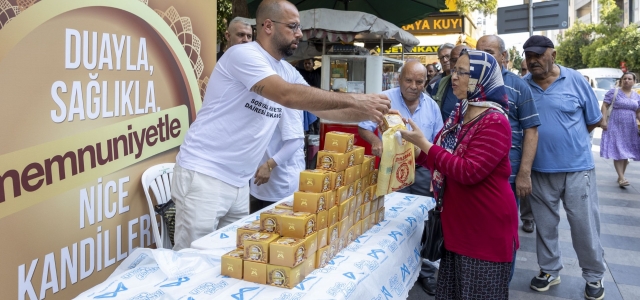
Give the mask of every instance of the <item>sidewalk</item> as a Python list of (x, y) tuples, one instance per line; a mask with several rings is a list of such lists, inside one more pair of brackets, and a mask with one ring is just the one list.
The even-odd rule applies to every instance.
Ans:
[[(609, 271), (605, 274), (604, 283), (606, 293), (604, 298), (609, 300), (616, 299), (633, 300), (640, 299), (640, 162), (631, 161), (626, 172), (626, 177), (631, 184), (624, 188), (620, 188), (617, 183), (617, 175), (613, 166), (613, 161), (600, 158), (599, 149), (601, 129), (597, 128), (594, 134), (592, 150), (596, 166), (597, 183), (601, 217), (601, 242), (605, 252), (605, 259)], [(559, 230), (564, 267), (560, 274), (563, 282), (546, 292), (537, 292), (529, 288), (530, 281), (539, 271), (536, 255), (536, 240), (535, 233), (525, 233), (520, 227), (520, 248), (517, 254), (516, 270), (510, 288), (510, 299), (526, 300), (531, 299), (551, 300), (574, 299), (584, 299), (583, 293), (585, 284), (572, 244), (569, 225), (562, 209)], [(417, 282), (409, 294), (409, 299), (434, 299), (423, 292)]]

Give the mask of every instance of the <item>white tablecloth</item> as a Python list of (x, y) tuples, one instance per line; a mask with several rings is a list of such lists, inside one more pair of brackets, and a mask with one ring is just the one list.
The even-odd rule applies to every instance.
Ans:
[(175, 252), (170, 250), (139, 248), (126, 258), (106, 281), (79, 295), (76, 299), (110, 298), (115, 299), (178, 299), (189, 300), (210, 299), (275, 299), (282, 300), (307, 299), (405, 299), (416, 280), (420, 270), (419, 244), (427, 211), (435, 206), (433, 198), (394, 193), (385, 197), (385, 220), (366, 232), (336, 255), (326, 267), (314, 271), (293, 289), (287, 289), (252, 283), (220, 275), (221, 255), (235, 249), (236, 228), (259, 218), (259, 212), (193, 242), (191, 248)]

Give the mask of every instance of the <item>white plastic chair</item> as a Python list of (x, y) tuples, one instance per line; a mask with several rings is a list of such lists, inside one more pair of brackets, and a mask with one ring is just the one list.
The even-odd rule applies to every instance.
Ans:
[(157, 214), (154, 209), (154, 202), (149, 192), (150, 188), (153, 192), (154, 197), (157, 204), (163, 204), (167, 202), (171, 199), (171, 184), (173, 173), (174, 163), (166, 163), (164, 164), (159, 164), (151, 167), (144, 172), (141, 179), (144, 191), (148, 204), (151, 217), (151, 224), (157, 249), (164, 248), (171, 249), (173, 246), (169, 238), (167, 226), (162, 218), (160, 218), (160, 226), (162, 230), (160, 234), (157, 219)]

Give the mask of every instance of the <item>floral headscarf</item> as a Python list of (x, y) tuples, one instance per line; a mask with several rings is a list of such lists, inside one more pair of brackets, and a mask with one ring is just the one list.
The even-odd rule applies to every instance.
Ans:
[[(485, 52), (465, 49), (461, 52), (461, 56), (468, 55), (470, 60), (470, 75), (466, 100), (462, 99), (446, 121), (439, 137), (435, 144), (444, 148), (452, 154), (457, 145), (464, 118), (467, 111), (468, 105), (492, 108), (496, 109), (506, 115), (508, 112), (508, 100), (504, 86), (503, 80), (500, 67), (493, 56)], [(436, 199), (441, 199), (441, 191), (444, 185), (444, 176), (437, 170), (435, 170), (432, 182)]]

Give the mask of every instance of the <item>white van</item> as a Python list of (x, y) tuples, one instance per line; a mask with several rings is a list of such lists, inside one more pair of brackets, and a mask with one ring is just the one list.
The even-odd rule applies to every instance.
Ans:
[(589, 68), (587, 69), (578, 69), (577, 71), (583, 75), (595, 92), (596, 96), (599, 101), (603, 101), (605, 93), (612, 89), (616, 87), (616, 83), (623, 74), (622, 70), (614, 68)]

